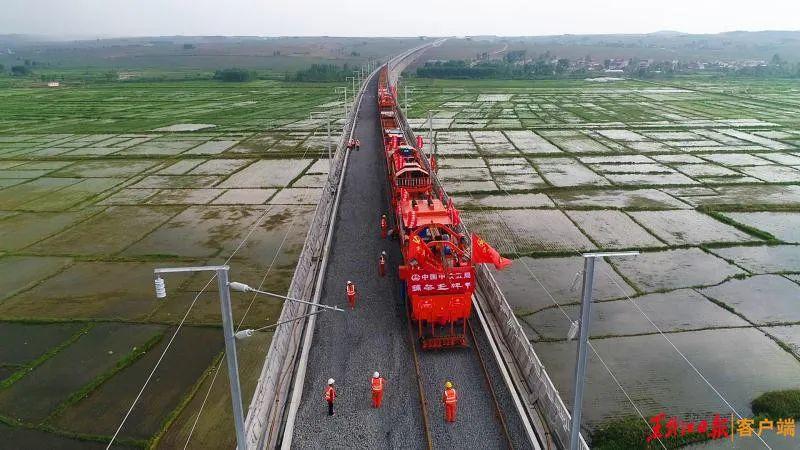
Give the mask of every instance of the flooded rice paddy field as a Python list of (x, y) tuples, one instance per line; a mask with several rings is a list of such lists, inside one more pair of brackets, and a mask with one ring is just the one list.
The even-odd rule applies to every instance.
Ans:
[[(495, 276), (567, 405), (571, 407), (576, 344), (565, 339), (570, 323), (579, 315), (581, 251), (641, 249), (642, 254), (633, 258), (610, 258), (596, 266), (591, 340), (597, 352), (625, 390), (621, 390), (596, 355), (592, 355), (585, 402), (585, 425), (589, 430), (610, 419), (637, 415), (631, 401), (647, 416), (661, 412), (684, 417), (732, 412), (667, 341), (666, 336), (742, 416), (751, 416), (750, 401), (767, 390), (800, 388), (800, 171), (800, 98), (795, 94), (779, 95), (774, 87), (761, 83), (733, 82), (724, 86), (696, 81), (670, 86), (630, 81), (598, 84), (581, 82), (490, 83), (436, 80), (415, 81), (411, 123), (427, 132), (427, 109), (434, 110), (434, 130), (443, 184), (454, 193), (465, 223), (516, 263)], [(791, 448), (771, 437), (768, 441), (773, 448)]]
[[(110, 438), (184, 315), (187, 320), (120, 434), (121, 448), (183, 447), (204, 402), (191, 442), (217, 448), (234, 446), (226, 370), (211, 384), (223, 350), (217, 285), (205, 274), (167, 276), (167, 299), (155, 299), (152, 270), (157, 267), (221, 264), (230, 258), (231, 278), (273, 292), (286, 292), (328, 172), (327, 145), (323, 120), (309, 120), (309, 113), (329, 113), (338, 129), (342, 106), (328, 86), (291, 86), (273, 82), (256, 82), (245, 88), (216, 84), (192, 90), (177, 83), (170, 92), (163, 84), (59, 90), (11, 89), (2, 92), (0, 140), (0, 342), (0, 436), (18, 448), (90, 448)], [(274, 323), (283, 304), (269, 297), (232, 294), (234, 320), (252, 328)], [(245, 400), (251, 397), (272, 335), (260, 333), (238, 347)]]

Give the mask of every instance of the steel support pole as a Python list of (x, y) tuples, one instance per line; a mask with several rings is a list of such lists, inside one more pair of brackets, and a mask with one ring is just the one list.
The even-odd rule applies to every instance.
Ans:
[(580, 330), (575, 375), (575, 390), (571, 423), (570, 450), (578, 450), (581, 446), (580, 433), (583, 393), (585, 384), (589, 331), (592, 297), (594, 264), (595, 260), (595, 256), (584, 256), (583, 287), (580, 320)]
[(404, 82), (403, 88), (404, 92), (404, 114), (407, 119), (408, 111), (408, 97), (407, 84), (406, 86)]
[(332, 168), (333, 160), (332, 162), (331, 145), (331, 127), (330, 118), (326, 113), (327, 131), (327, 149), (329, 164), (329, 172), (330, 174), (333, 169)]
[(233, 410), (233, 415), (237, 440), (237, 448), (240, 450), (247, 450), (247, 443), (245, 436), (244, 416), (243, 409), (238, 367), (232, 310), (230, 296), (228, 273), (228, 267), (216, 270), (217, 275), (222, 317), (224, 335), (225, 349)]
[[(433, 143), (432, 117), (432, 111), (428, 109), (428, 122), (429, 126), (428, 135), (428, 140), (430, 148), (433, 149), (433, 153), (434, 157), (437, 157), (436, 152), (436, 148)], [(430, 150), (428, 153), (431, 154)]]

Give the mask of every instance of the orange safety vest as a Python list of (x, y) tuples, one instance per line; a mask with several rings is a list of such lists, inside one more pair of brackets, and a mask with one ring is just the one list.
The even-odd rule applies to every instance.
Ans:
[(380, 377), (378, 378), (372, 378), (372, 391), (376, 393), (377, 392), (382, 392), (383, 388), (383, 384), (384, 378)]
[(455, 389), (449, 388), (451, 389), (445, 389), (445, 391), (443, 397), (444, 402), (449, 405), (452, 404), (456, 404), (457, 400), (457, 395)]
[(382, 217), (380, 221), (380, 224), (381, 228), (386, 228), (387, 226), (387, 219), (384, 217)]
[(336, 396), (336, 392), (334, 388), (330, 386), (328, 386), (325, 391), (325, 400), (329, 402), (331, 402), (335, 400)]
[(346, 286), (346, 291), (348, 295), (353, 295), (356, 293), (354, 284), (350, 284)]

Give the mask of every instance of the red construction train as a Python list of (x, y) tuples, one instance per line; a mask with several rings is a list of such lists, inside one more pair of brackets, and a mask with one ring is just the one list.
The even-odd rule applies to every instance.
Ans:
[(399, 269), (404, 295), (409, 300), (412, 319), (416, 323), (423, 350), (466, 345), (466, 322), (471, 313), (471, 299), (475, 286), (475, 263), (490, 262), (501, 268), (510, 263), (479, 238), (470, 239), (459, 231), (460, 216), (451, 199), (445, 202), (445, 195), (434, 188), (432, 171), (436, 171), (436, 161), (422, 153), (422, 139), (409, 143), (402, 129), (396, 98), (396, 90), (389, 83), (388, 72), (385, 66), (379, 74), (378, 103), (391, 196), (391, 204), (394, 211), (394, 236), (400, 241), (404, 264)]

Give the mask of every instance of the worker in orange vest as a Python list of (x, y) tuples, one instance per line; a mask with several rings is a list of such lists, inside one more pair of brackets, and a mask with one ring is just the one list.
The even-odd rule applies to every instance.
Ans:
[(372, 404), (373, 408), (378, 408), (381, 406), (382, 402), (385, 380), (384, 378), (380, 376), (379, 372), (375, 371), (371, 380)]
[(346, 288), (346, 293), (349, 305), (350, 305), (351, 309), (353, 309), (355, 305), (356, 297), (356, 290), (355, 285), (351, 282), (353, 281), (347, 281)]
[(448, 422), (456, 422), (457, 395), (455, 390), (451, 382), (447, 381), (445, 385), (445, 389), (444, 393), (442, 397), (442, 401), (445, 407), (445, 420)]
[(336, 391), (334, 386), (335, 380), (332, 378), (328, 379), (328, 384), (325, 390), (325, 399), (328, 405), (328, 415), (330, 416), (334, 415), (334, 402), (336, 398)]
[(382, 214), (380, 221), (381, 233), (382, 238), (386, 238), (387, 237), (388, 225), (388, 220), (386, 216), (386, 214)]
[(379, 258), (379, 274), (382, 278), (383, 277), (385, 276), (386, 256), (386, 252), (384, 251), (383, 250)]

